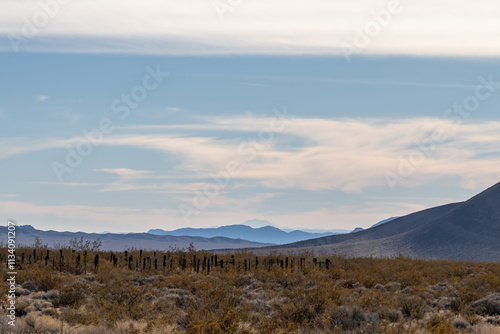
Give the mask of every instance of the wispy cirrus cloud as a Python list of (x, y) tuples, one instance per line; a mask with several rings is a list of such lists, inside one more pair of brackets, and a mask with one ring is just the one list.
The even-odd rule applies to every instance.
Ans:
[(36, 96), (36, 98), (39, 102), (43, 102), (49, 99), (51, 97), (44, 95), (40, 95)]
[(0, 138), (0, 159), (7, 158), (13, 156), (24, 154), (31, 152), (42, 151), (50, 149), (67, 147), (66, 146), (78, 143), (81, 138), (73, 138), (69, 139), (57, 138), (49, 138), (37, 139), (25, 137), (8, 137), (6, 138)]
[[(357, 193), (368, 187), (385, 185), (385, 172), (397, 170), (401, 160), (406, 158), (438, 128), (447, 136), (434, 143), (432, 151), (418, 167), (417, 173), (405, 181), (401, 186), (412, 187), (425, 185), (446, 177), (460, 179), (462, 187), (473, 188), (490, 184), (498, 178), (498, 165), (500, 161), (500, 122), (491, 122), (456, 124), (441, 119), (423, 118), (394, 120), (360, 119), (330, 119), (296, 118), (266, 146), (250, 140), (270, 123), (270, 118), (246, 116), (225, 118), (214, 117), (197, 124), (154, 126), (137, 126), (127, 129), (128, 134), (108, 136), (101, 144), (108, 147), (130, 147), (156, 152), (175, 159), (178, 163), (162, 174), (155, 172), (125, 168), (100, 168), (93, 171), (112, 173), (118, 177), (113, 189), (138, 188), (158, 190), (165, 186), (140, 185), (141, 180), (177, 177), (197, 183), (214, 173), (225, 169), (227, 162), (233, 160), (240, 161), (244, 168), (235, 179), (239, 186), (269, 189), (338, 190)], [(0, 158), (34, 151), (74, 145), (87, 139), (81, 137), (64, 139), (28, 140), (29, 139), (0, 140), (0, 147), (5, 147)], [(249, 156), (256, 154), (251, 163), (245, 163)], [(142, 130), (147, 130), (147, 134), (141, 134)]]
[(20, 196), (17, 194), (2, 194), (1, 193), (0, 198), (16, 198)]
[(180, 112), (184, 111), (184, 110), (178, 107), (166, 107), (165, 111), (166, 110), (168, 112)]
[[(194, 194), (212, 183), (212, 174), (225, 170), (228, 161), (239, 160), (243, 167), (240, 173), (232, 177), (230, 186), (222, 189), (218, 197), (212, 199), (210, 208), (192, 219), (193, 226), (241, 222), (255, 215), (255, 210), (273, 222), (291, 227), (303, 227), (305, 221), (314, 220), (318, 226), (329, 227), (334, 222), (341, 222), (343, 226), (366, 226), (389, 216), (402, 215), (431, 206), (457, 200), (452, 198), (430, 198), (414, 200), (406, 197), (372, 198), (368, 195), (372, 189), (385, 196), (389, 194), (384, 174), (397, 168), (401, 159), (406, 157), (437, 128), (446, 133), (446, 137), (435, 142), (435, 148), (418, 167), (417, 171), (399, 186), (408, 188), (431, 187), (438, 182), (455, 188), (472, 189), (477, 192), (498, 181), (500, 158), (500, 122), (476, 122), (457, 124), (437, 118), (419, 118), (394, 120), (380, 119), (343, 119), (291, 118), (289, 124), (266, 145), (259, 147), (253, 160), (247, 163), (248, 154), (259, 143), (248, 139), (257, 137), (260, 130), (267, 127), (271, 118), (248, 116), (236, 117), (213, 117), (191, 124), (155, 126), (144, 125), (120, 129), (120, 134), (104, 137), (99, 150), (126, 148), (128, 153), (127, 160), (113, 163), (113, 167), (105, 166), (110, 162), (88, 160), (93, 167), (79, 166), (78, 178), (61, 184), (56, 182), (35, 182), (40, 186), (62, 186), (108, 198), (140, 198), (162, 205), (137, 208), (119, 205), (70, 205), (38, 204), (19, 201), (15, 198), (3, 197), (0, 206), (10, 215), (33, 221), (35, 217), (48, 218), (55, 213), (58, 223), (66, 220), (73, 221), (76, 227), (82, 220), (92, 220), (95, 228), (105, 221), (122, 221), (134, 231), (134, 221), (145, 220), (151, 227), (160, 226), (167, 216), (171, 224), (181, 228), (184, 223), (177, 209), (178, 203), (191, 203)], [(56, 148), (65, 153), (64, 148), (79, 145), (86, 137), (67, 138), (8, 138), (0, 139), (0, 160)], [(303, 207), (276, 209), (268, 201), (275, 204), (287, 199), (287, 194), (314, 196), (326, 193), (330, 194), (341, 193), (345, 196), (354, 196), (364, 202), (331, 204), (324, 196)], [(133, 168), (134, 154), (144, 155), (146, 151), (169, 162), (165, 165), (142, 164), (143, 168)]]
[(99, 169), (95, 169), (92, 171), (101, 172), (106, 172), (108, 173), (115, 174), (122, 177), (141, 177), (149, 173), (148, 171), (132, 170), (133, 169), (123, 168), (103, 168)]

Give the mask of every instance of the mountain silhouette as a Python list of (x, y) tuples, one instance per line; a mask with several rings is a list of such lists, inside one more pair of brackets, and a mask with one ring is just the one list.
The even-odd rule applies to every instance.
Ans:
[(269, 248), (276, 248), (294, 250), (311, 250), (333, 254), (341, 254), (349, 256), (396, 256), (400, 254), (405, 256), (432, 259), (445, 259), (487, 261), (500, 261), (500, 183), (498, 183), (465, 202), (454, 203), (432, 208), (397, 218), (366, 230), (355, 233), (323, 237)]
[[(253, 242), (241, 239), (230, 238), (217, 236), (217, 237), (208, 238), (192, 236), (180, 236), (156, 235), (145, 233), (94, 233), (74, 232), (44, 231), (36, 229), (28, 225), (16, 227), (16, 244), (25, 246), (34, 245), (36, 237), (40, 238), (42, 242), (50, 247), (56, 248), (69, 245), (69, 241), (74, 238), (92, 241), (99, 239), (102, 241), (102, 250), (119, 251), (123, 251), (130, 248), (145, 249), (165, 250), (171, 247), (182, 248), (188, 248), (192, 242), (196, 249), (212, 250), (221, 248), (234, 249), (240, 248), (268, 246), (271, 243), (263, 243)], [(0, 226), (0, 233), (7, 235), (7, 226)]]
[[(184, 228), (171, 231), (167, 231), (159, 229), (152, 229), (148, 231), (148, 233), (158, 235), (185, 236), (192, 236), (209, 238), (216, 237), (238, 238), (256, 242), (278, 244), (288, 243), (320, 237), (335, 234), (334, 232), (314, 233), (297, 230), (286, 232), (278, 228), (271, 226), (266, 226), (258, 228), (254, 228), (246, 225), (229, 225), (216, 228)], [(345, 232), (350, 232), (346, 230)]]

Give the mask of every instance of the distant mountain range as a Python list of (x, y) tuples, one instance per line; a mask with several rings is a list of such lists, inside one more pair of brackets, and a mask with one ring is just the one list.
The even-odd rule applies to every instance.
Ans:
[[(159, 235), (182, 236), (193, 236), (209, 238), (218, 236), (230, 238), (243, 239), (255, 242), (279, 244), (290, 243), (315, 238), (331, 235), (351, 232), (348, 230), (336, 230), (336, 232), (313, 233), (299, 230), (295, 230), (287, 232), (270, 225), (256, 228), (246, 225), (247, 221), (243, 224), (239, 225), (231, 225), (214, 228), (182, 228), (171, 231), (167, 231), (160, 229), (152, 229), (147, 232), (150, 234)], [(270, 223), (266, 221), (259, 221), (259, 223), (265, 222)], [(255, 226), (257, 224), (251, 224)]]
[[(46, 231), (36, 229), (30, 225), (17, 226), (16, 240), (19, 245), (33, 245), (36, 237), (40, 238), (43, 244), (53, 247), (69, 245), (69, 241), (74, 238), (94, 241), (98, 239), (102, 241), (102, 250), (122, 251), (132, 247), (140, 249), (155, 249), (162, 250), (170, 247), (187, 248), (192, 242), (196, 249), (203, 249), (207, 250), (222, 249), (256, 248), (299, 241), (326, 236), (353, 232), (349, 230), (339, 229), (319, 233), (296, 230), (285, 231), (265, 220), (250, 220), (241, 225), (232, 225), (214, 228), (185, 228), (172, 231), (166, 231), (154, 228), (146, 233), (114, 233), (108, 232), (98, 233)], [(5, 226), (0, 226), (0, 234), (7, 231)]]
[(402, 255), (406, 256), (433, 259), (447, 259), (485, 261), (500, 261), (500, 182), (466, 201), (439, 206), (387, 221), (380, 225), (356, 233), (328, 236), (279, 246), (267, 247), (261, 251), (266, 252), (272, 249), (284, 251), (299, 251), (306, 250), (351, 256), (377, 256), (381, 257)]
[[(146, 249), (165, 250), (170, 247), (187, 248), (192, 242), (196, 249), (202, 249), (209, 250), (223, 248), (231, 249), (268, 246), (270, 243), (251, 242), (246, 240), (222, 237), (219, 236), (210, 238), (189, 236), (168, 236), (156, 235), (145, 233), (133, 233), (121, 234), (109, 233), (103, 234), (95, 233), (73, 232), (42, 231), (36, 229), (29, 225), (25, 225), (16, 227), (16, 243), (19, 245), (33, 245), (36, 237), (40, 238), (43, 244), (47, 244), (50, 248), (59, 245), (69, 245), (69, 241), (74, 238), (80, 239), (82, 237), (86, 240), (93, 241), (99, 238), (102, 242), (102, 250), (122, 251), (132, 247), (139, 249)], [(7, 235), (7, 226), (0, 226), (0, 233)]]
[(289, 232), (297, 230), (305, 232), (314, 233), (325, 233), (337, 234), (348, 233), (351, 231), (347, 229), (336, 229), (314, 228), (299, 228), (295, 229), (279, 226), (276, 225), (266, 220), (251, 219), (244, 222), (239, 225), (245, 225), (249, 226), (253, 228), (258, 228), (262, 227), (269, 226), (275, 227), (285, 232)]
[[(40, 231), (28, 225), (16, 227), (16, 240), (18, 244), (30, 245), (34, 244), (35, 236), (41, 238), (43, 243), (53, 247), (59, 244), (68, 244), (71, 238), (82, 238), (92, 241), (98, 238), (102, 240), (104, 250), (124, 250), (129, 248), (165, 250), (170, 247), (187, 248), (191, 242), (198, 249), (214, 250), (219, 249), (251, 249), (258, 253), (267, 253), (272, 250), (291, 252), (313, 251), (317, 253), (338, 254), (349, 256), (365, 256), (388, 257), (400, 255), (430, 259), (447, 259), (500, 262), (500, 182), (465, 202), (453, 203), (428, 209), (400, 217), (393, 217), (382, 221), (365, 230), (358, 228), (353, 231), (341, 230), (342, 234), (337, 234), (333, 231), (319, 233), (300, 231), (285, 231), (273, 226), (261, 226), (270, 222), (253, 220), (248, 222), (253, 226), (237, 225), (199, 229), (187, 228), (171, 231), (151, 230), (147, 233), (131, 233), (125, 234), (109, 233), (105, 234), (74, 232)], [(0, 233), (7, 233), (7, 226), (0, 226)]]

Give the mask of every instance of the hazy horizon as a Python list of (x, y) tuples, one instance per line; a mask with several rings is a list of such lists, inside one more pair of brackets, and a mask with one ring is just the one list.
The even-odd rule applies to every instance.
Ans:
[(0, 13), (0, 72), (4, 81), (0, 93), (0, 210), (5, 218), (46, 230), (137, 232), (156, 228), (170, 230), (185, 227), (204, 227), (240, 224), (250, 219), (262, 219), (284, 228), (335, 229), (366, 228), (382, 220), (469, 198), (500, 181), (500, 120), (498, 116), (500, 97), (500, 47), (491, 41), (500, 33), (499, 6), (488, 0), (480, 6), (457, 6), (450, 2), (361, 1), (352, 3), (326, 2), (242, 1), (228, 9), (207, 1), (188, 5), (170, 0), (139, 7), (127, 2), (86, 3), (78, 0), (48, 8), (31, 1), (4, 1), (5, 10)]

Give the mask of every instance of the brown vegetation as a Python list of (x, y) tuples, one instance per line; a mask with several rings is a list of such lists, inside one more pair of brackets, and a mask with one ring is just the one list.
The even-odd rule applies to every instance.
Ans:
[[(164, 252), (131, 250), (120, 253), (104, 252), (88, 249), (73, 250), (69, 248), (51, 251), (38, 244), (38, 248), (18, 248), (17, 253), (19, 268), (17, 278), (17, 325), (14, 332), (7, 324), (5, 315), (0, 323), (0, 333), (277, 333), (500, 333), (500, 263), (485, 263), (423, 260), (400, 257), (389, 259), (372, 258), (314, 257), (309, 254), (298, 256), (275, 254), (257, 257), (253, 254), (244, 252), (221, 254), (200, 251), (172, 249)], [(2, 285), (2, 305), (6, 303), (6, 285)], [(6, 248), (0, 252), (5, 262)], [(6, 278), (6, 268), (1, 273)]]

